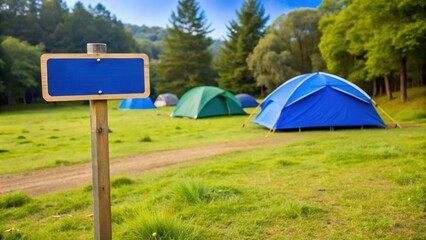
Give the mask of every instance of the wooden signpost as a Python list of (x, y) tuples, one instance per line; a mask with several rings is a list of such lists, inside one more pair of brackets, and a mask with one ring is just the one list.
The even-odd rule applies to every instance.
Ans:
[(47, 101), (61, 101), (90, 100), (91, 128), (92, 166), (94, 213), (94, 232), (96, 240), (112, 239), (111, 215), (109, 158), (107, 99), (140, 98), (148, 97), (150, 92), (149, 83), (149, 72), (148, 57), (144, 54), (106, 54), (107, 50), (106, 44), (98, 43), (87, 43), (87, 54), (44, 54), (41, 58), (42, 88), (43, 98)]

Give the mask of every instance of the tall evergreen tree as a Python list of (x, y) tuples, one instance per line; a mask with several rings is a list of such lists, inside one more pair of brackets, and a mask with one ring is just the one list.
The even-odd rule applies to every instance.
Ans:
[(187, 90), (193, 87), (204, 85), (210, 85), (214, 84), (211, 66), (211, 56), (207, 49), (212, 42), (206, 35), (211, 31), (203, 11), (200, 8), (198, 3), (194, 0), (179, 0), (177, 12), (173, 12), (170, 19), (171, 26), (168, 30), (168, 36), (165, 40), (162, 54), (160, 56), (160, 61), (157, 67), (158, 75), (157, 92), (173, 92), (178, 95), (182, 95)]
[(61, 36), (61, 38), (56, 37), (58, 29), (59, 31), (67, 16), (69, 16), (69, 12), (68, 8), (63, 0), (51, 0), (47, 1), (43, 1), (40, 14), (40, 27), (42, 28), (44, 36), (43, 37), (43, 42), (45, 46), (45, 51), (48, 52), (56, 51), (61, 52), (62, 50), (60, 44), (64, 36)]
[(231, 21), (228, 27), (228, 40), (224, 43), (218, 64), (219, 79), (218, 79), (219, 87), (229, 90), (235, 93), (244, 92), (252, 94), (256, 94), (256, 81), (247, 65), (247, 58), (263, 36), (265, 25), (269, 17), (270, 16), (265, 16), (265, 9), (258, 0), (245, 0), (241, 8), (240, 12), (237, 12), (238, 23), (234, 20)]

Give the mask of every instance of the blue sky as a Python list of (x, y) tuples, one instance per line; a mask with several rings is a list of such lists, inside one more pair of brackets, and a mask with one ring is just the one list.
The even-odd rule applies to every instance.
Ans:
[[(178, 0), (79, 0), (87, 7), (90, 3), (93, 7), (98, 3), (102, 4), (113, 14), (124, 23), (129, 23), (139, 25), (155, 26), (166, 27), (169, 23), (170, 14), (177, 9)], [(201, 8), (204, 11), (209, 23), (211, 23), (211, 28), (215, 30), (209, 36), (222, 39), (226, 36), (227, 31), (226, 27), (232, 19), (236, 19), (236, 11), (239, 11), (244, 0), (198, 0)], [(292, 9), (306, 7), (315, 8), (320, 4), (322, 0), (259, 0), (265, 7), (266, 14), (270, 16), (269, 24), (280, 15), (287, 12)], [(72, 9), (77, 0), (65, 0), (69, 8)]]

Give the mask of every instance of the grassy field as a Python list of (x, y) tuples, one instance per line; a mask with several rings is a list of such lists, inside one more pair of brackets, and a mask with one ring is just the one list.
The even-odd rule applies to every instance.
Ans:
[[(376, 100), (384, 109), (406, 127), (402, 129), (391, 128), (385, 129), (291, 132), (278, 132), (272, 137), (291, 138), (302, 135), (302, 140), (283, 146), (275, 146), (228, 153), (205, 159), (186, 167), (177, 167), (158, 173), (152, 173), (136, 178), (120, 177), (112, 180), (112, 206), (114, 239), (426, 239), (426, 107), (426, 88), (410, 89), (409, 96), (418, 96), (402, 106), (397, 100), (386, 101), (382, 98)], [(0, 168), (1, 174), (24, 172), (39, 168), (90, 161), (90, 137), (88, 107), (74, 104), (47, 108), (8, 110), (0, 114)], [(216, 118), (202, 120), (168, 119), (171, 109), (160, 109), (152, 111), (116, 111), (117, 102), (110, 102), (110, 154), (114, 157), (153, 151), (264, 137), (267, 131), (250, 123), (244, 130), (240, 126), (246, 117)], [(21, 192), (0, 195), (0, 239), (93, 239), (92, 198), (91, 185), (80, 189), (33, 198)]]
[[(84, 162), (89, 162), (91, 158), (90, 135), (90, 116), (89, 107), (79, 103), (62, 103), (58, 106), (43, 107), (39, 106), (32, 106), (19, 110), (7, 111), (0, 113), (0, 175), (25, 172), (42, 168), (49, 168), (64, 165), (69, 165)], [(110, 132), (109, 136), (110, 158), (115, 158), (149, 152), (235, 141), (242, 139), (254, 139), (265, 134), (265, 130), (252, 124), (246, 128), (241, 128), (242, 124), (248, 116), (221, 117), (198, 120), (175, 118), (170, 118), (169, 114), (173, 111), (173, 107), (160, 108), (153, 110), (142, 110), (130, 111), (117, 109), (119, 101), (109, 101), (108, 119)]]

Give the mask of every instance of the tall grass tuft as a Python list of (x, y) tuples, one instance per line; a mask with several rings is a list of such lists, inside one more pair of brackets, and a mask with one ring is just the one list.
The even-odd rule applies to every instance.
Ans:
[(30, 202), (32, 200), (31, 199), (26, 193), (22, 192), (13, 192), (5, 195), (0, 198), (0, 209), (4, 209), (16, 207), (20, 207)]
[(185, 179), (179, 182), (178, 182), (175, 188), (175, 193), (178, 199), (182, 200), (190, 204), (195, 204), (204, 201), (209, 201), (210, 199), (210, 188), (204, 185), (198, 181), (190, 179)]
[(163, 239), (184, 240), (201, 239), (198, 231), (194, 227), (187, 223), (181, 221), (169, 216), (161, 215), (151, 212), (146, 212), (138, 215), (135, 220), (129, 223), (128, 229), (122, 238), (124, 239), (141, 240), (146, 240), (153, 239), (158, 240)]
[(241, 194), (240, 190), (231, 187), (223, 186), (213, 187), (207, 186), (198, 181), (191, 179), (185, 179), (179, 182), (178, 182), (175, 188), (175, 194), (178, 199), (190, 204), (196, 204), (202, 202), (208, 202), (216, 200), (224, 200), (235, 197)]
[(319, 213), (323, 212), (325, 211), (321, 208), (309, 205), (304, 203), (298, 202), (286, 202), (284, 205), (283, 212), (285, 216), (289, 218), (294, 219), (301, 217), (306, 217)]
[(126, 177), (118, 177), (114, 179), (111, 182), (111, 186), (114, 187), (119, 187), (127, 185), (130, 185), (134, 183), (135, 182), (131, 179)]
[(279, 160), (278, 162), (277, 160), (277, 165), (280, 166), (284, 167), (289, 166), (296, 165), (297, 163), (290, 161), (283, 160)]
[(152, 138), (151, 140), (150, 136), (144, 136), (143, 138), (139, 139), (139, 142), (152, 142)]

